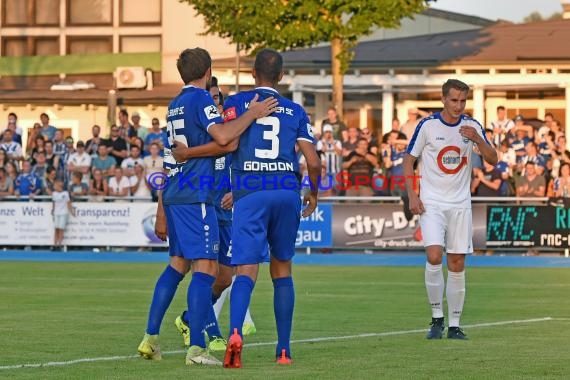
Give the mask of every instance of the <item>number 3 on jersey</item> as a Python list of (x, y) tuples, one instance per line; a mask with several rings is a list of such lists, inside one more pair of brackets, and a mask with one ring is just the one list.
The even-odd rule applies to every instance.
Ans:
[(271, 130), (265, 130), (263, 133), (263, 139), (271, 141), (271, 149), (255, 149), (255, 157), (261, 158), (272, 159), (276, 159), (279, 154), (279, 140), (278, 135), (280, 131), (280, 121), (277, 117), (271, 116), (256, 119), (256, 123), (262, 125), (271, 126)]

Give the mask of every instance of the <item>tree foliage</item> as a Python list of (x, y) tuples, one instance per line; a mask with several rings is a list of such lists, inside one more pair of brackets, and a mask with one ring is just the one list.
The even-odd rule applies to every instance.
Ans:
[(562, 13), (560, 12), (555, 12), (548, 17), (545, 18), (541, 13), (537, 11), (533, 11), (527, 16), (523, 19), (523, 22), (526, 23), (536, 22), (548, 20), (558, 20), (562, 19)]
[[(341, 39), (347, 50), (352, 47), (359, 37), (371, 33), (375, 27), (390, 28), (398, 27), (402, 18), (421, 12), (430, 0), (269, 0), (261, 2), (257, 0), (226, 0), (222, 1), (200, 0), (179, 0), (191, 4), (199, 14), (203, 16), (207, 25), (206, 34), (214, 33), (224, 38), (230, 39), (232, 43), (238, 43), (247, 50), (268, 47), (283, 50), (311, 46), (320, 42), (329, 42), (336, 38)], [(344, 70), (349, 62), (350, 55), (345, 51)]]
[[(311, 46), (321, 42), (328, 42), (340, 44), (332, 58), (333, 64), (333, 76), (342, 76), (348, 68), (353, 57), (352, 49), (360, 36), (369, 34), (376, 28), (397, 28), (402, 18), (411, 16), (425, 9), (430, 0), (268, 0), (264, 1), (254, 0), (179, 0), (191, 4), (199, 14), (203, 16), (207, 25), (206, 34), (213, 33), (225, 38), (245, 49), (255, 51), (260, 48), (269, 47), (279, 50), (284, 50)], [(335, 59), (337, 64), (335, 73)]]

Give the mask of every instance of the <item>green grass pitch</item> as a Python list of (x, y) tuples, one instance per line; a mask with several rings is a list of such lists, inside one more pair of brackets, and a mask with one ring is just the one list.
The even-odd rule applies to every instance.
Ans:
[[(165, 355), (161, 362), (150, 362), (133, 356), (145, 330), (148, 307), (155, 282), (164, 266), (159, 264), (2, 262), (0, 266), (0, 378), (5, 379), (227, 379), (511, 379), (570, 379), (570, 269), (467, 268), (467, 298), (462, 324), (467, 325), (552, 317), (548, 320), (491, 326), (465, 327), (470, 341), (426, 341), (424, 332), (405, 333), (409, 330), (426, 329), (430, 318), (423, 281), (423, 267), (342, 267), (298, 266), (294, 268), (297, 301), (294, 320), (293, 339), (298, 340), (376, 333), (400, 332), (395, 334), (292, 344), (294, 363), (291, 367), (279, 367), (273, 362), (274, 345), (245, 347), (243, 357), (244, 369), (236, 370), (185, 366), (180, 337), (173, 326), (173, 320), (184, 308), (188, 279), (182, 283), (160, 331), (162, 351), (181, 351)], [(267, 269), (263, 267), (253, 297), (251, 310), (259, 333), (246, 339), (246, 343), (271, 342), (276, 339), (272, 305), (272, 289)], [(58, 366), (6, 369), (20, 364), (69, 361), (83, 358), (90, 361)], [(227, 303), (222, 316), (222, 331), (227, 332)], [(116, 356), (114, 360), (95, 361), (91, 359)]]

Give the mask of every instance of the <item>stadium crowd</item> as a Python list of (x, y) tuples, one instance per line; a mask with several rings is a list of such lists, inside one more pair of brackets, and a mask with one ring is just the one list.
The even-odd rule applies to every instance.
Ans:
[[(0, 198), (13, 195), (32, 199), (38, 195), (52, 195), (55, 179), (61, 179), (72, 197), (96, 201), (108, 197), (133, 197), (138, 200), (156, 200), (156, 192), (149, 184), (148, 177), (163, 169), (163, 148), (167, 141), (166, 131), (161, 126), (158, 118), (153, 118), (151, 128), (140, 125), (140, 115), (135, 112), (130, 117), (127, 110), (121, 109), (118, 116), (118, 123), (110, 127), (110, 136), (103, 139), (99, 125), (92, 126), (92, 137), (86, 141), (74, 141), (72, 137), (64, 137), (64, 131), (51, 126), (48, 114), (42, 113), (29, 134), (25, 151), (22, 147), (22, 129), (18, 126), (16, 114), (10, 113), (0, 143)], [(566, 148), (566, 137), (560, 122), (547, 112), (544, 122), (528, 124), (522, 115), (518, 115), (512, 120), (506, 117), (506, 108), (501, 106), (497, 108), (497, 118), (484, 129), (488, 139), (496, 148), (500, 159), (496, 166), (485, 164), (476, 150), (472, 155), (473, 168), (471, 190), (473, 196), (570, 197), (570, 153)], [(318, 151), (322, 160), (323, 178), (328, 178), (330, 186), (322, 189), (321, 196), (341, 195), (356, 196), (390, 195), (403, 196), (405, 192), (396, 186), (391, 189), (382, 182), (394, 176), (403, 176), (402, 162), (408, 144), (416, 127), (430, 113), (416, 109), (408, 110), (408, 118), (403, 124), (396, 117), (392, 122), (391, 130), (377, 138), (372, 130), (346, 126), (332, 106), (327, 112), (327, 117), (315, 131)], [(364, 176), (377, 180), (344, 189), (338, 185), (338, 173), (351, 176)], [(301, 170), (305, 166), (300, 154)]]

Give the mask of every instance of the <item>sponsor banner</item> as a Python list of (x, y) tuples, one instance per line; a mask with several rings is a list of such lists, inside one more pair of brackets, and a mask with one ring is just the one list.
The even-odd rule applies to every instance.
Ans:
[(529, 247), (570, 248), (570, 209), (563, 204), (559, 205), (537, 206), (512, 206), (504, 205), (487, 207), (487, 248), (524, 248)]
[[(154, 225), (156, 214), (156, 203), (145, 202), (125, 203), (90, 203), (74, 202), (76, 217), (70, 215), (64, 235), (64, 244), (74, 246), (167, 246), (161, 241), (154, 235)], [(53, 219), (51, 214), (52, 202), (0, 202), (0, 245), (52, 245), (54, 229)]]
[(400, 249), (408, 248), (423, 249), (423, 244), (417, 215), (410, 221), (406, 220), (402, 205), (392, 204), (341, 204), (333, 204), (333, 246), (339, 248), (359, 248), (366, 247)]
[[(333, 206), (333, 212), (334, 218), (332, 222), (333, 244), (334, 248), (366, 248), (408, 250), (423, 250), (423, 244), (418, 215), (414, 216), (411, 221), (406, 220), (402, 205), (394, 204), (346, 204), (340, 203)], [(485, 205), (473, 204), (473, 244), (475, 249), (485, 249)]]
[(317, 207), (313, 213), (307, 218), (302, 218), (300, 222), (300, 226), (297, 233), (296, 246), (297, 248), (308, 247), (332, 247), (333, 243), (332, 238), (332, 233), (331, 229), (333, 217), (331, 204), (321, 203)]

